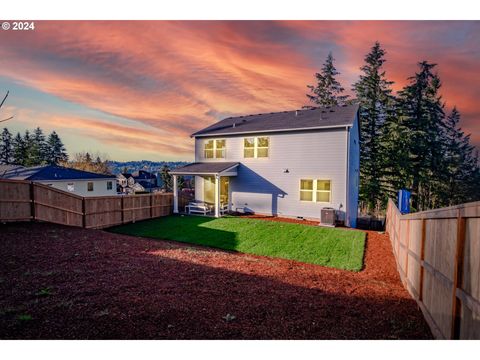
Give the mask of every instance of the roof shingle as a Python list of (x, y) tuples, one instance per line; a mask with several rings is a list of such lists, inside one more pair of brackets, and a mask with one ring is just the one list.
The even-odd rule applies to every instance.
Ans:
[(192, 137), (215, 135), (230, 135), (246, 133), (284, 131), (290, 131), (347, 126), (352, 126), (358, 109), (358, 105), (339, 106), (324, 108), (317, 108), (270, 113), (243, 116), (226, 118), (193, 134)]

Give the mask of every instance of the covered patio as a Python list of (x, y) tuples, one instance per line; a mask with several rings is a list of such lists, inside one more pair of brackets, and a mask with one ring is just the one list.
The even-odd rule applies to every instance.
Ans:
[(227, 211), (231, 210), (230, 178), (237, 176), (237, 169), (239, 162), (197, 162), (169, 171), (173, 177), (174, 213), (179, 213), (179, 198), (177, 180), (177, 176), (195, 176), (195, 201), (190, 203), (183, 209), (186, 213), (197, 212), (208, 216), (212, 212), (215, 217), (219, 217)]

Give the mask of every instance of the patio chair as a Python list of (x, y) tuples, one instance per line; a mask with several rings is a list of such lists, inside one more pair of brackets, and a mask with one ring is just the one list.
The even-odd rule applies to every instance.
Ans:
[(206, 215), (212, 212), (213, 208), (207, 203), (199, 201), (191, 201), (193, 202), (189, 202), (189, 204), (185, 206), (185, 212), (189, 214), (193, 213), (197, 213), (201, 214)]

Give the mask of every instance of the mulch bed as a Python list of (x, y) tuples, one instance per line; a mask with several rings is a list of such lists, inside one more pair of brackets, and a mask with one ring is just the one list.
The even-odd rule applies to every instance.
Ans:
[(387, 235), (368, 232), (364, 271), (356, 273), (286, 260), (234, 253), (167, 241), (158, 241), (114, 234), (103, 231), (81, 229), (49, 224), (19, 223), (0, 226), (0, 339), (431, 339), (431, 334), (416, 304), (401, 285)]

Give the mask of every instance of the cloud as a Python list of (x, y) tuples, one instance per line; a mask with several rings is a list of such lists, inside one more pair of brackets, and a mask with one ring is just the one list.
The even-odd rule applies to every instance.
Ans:
[(438, 70), (444, 83), (443, 93), (448, 105), (456, 104), (463, 113), (463, 126), (467, 132), (476, 132), (471, 138), (479, 146), (476, 100), (480, 94), (480, 77), (476, 71), (480, 60), (480, 46), (475, 36), (479, 30), (479, 22), (450, 22), (306, 21), (269, 22), (263, 21), (133, 21), (129, 22), (107, 21), (78, 21), (58, 22), (39, 21), (34, 32), (1, 32), (0, 75), (37, 90), (100, 112), (136, 123), (139, 127), (115, 129), (106, 136), (95, 119), (75, 115), (75, 125), (80, 131), (83, 125), (89, 135), (115, 146), (135, 146), (135, 132), (140, 143), (144, 134), (139, 130), (146, 126), (154, 129), (148, 143), (139, 145), (138, 149), (168, 146), (181, 152), (194, 150), (188, 137), (191, 133), (219, 119), (224, 115), (243, 114), (298, 108), (306, 103), (306, 87), (330, 50), (334, 52), (344, 87), (348, 89), (357, 78), (363, 58), (376, 39), (387, 49), (387, 75), (396, 82), (395, 89), (399, 89), (416, 70), (416, 62), (425, 59), (438, 63)]

